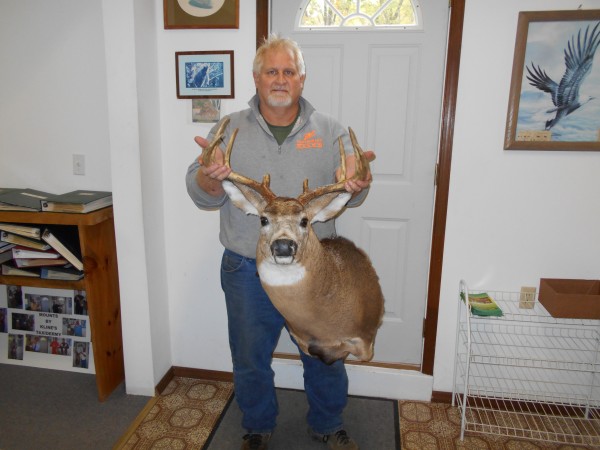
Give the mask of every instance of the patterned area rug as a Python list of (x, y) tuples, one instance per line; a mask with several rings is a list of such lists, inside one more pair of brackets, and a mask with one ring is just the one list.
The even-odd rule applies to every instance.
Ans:
[(124, 450), (166, 449), (170, 450), (202, 449), (216, 425), (223, 411), (232, 397), (233, 391), (233, 383), (180, 377), (174, 377), (162, 393), (154, 398), (143, 410), (124, 436), (119, 441), (113, 449)]
[(557, 449), (561, 450), (590, 449), (594, 447), (588, 447), (548, 443), (538, 441), (518, 439), (487, 434), (479, 434), (465, 433), (464, 439), (460, 441), (460, 413), (459, 409), (448, 404), (405, 401), (399, 401), (399, 415), (402, 450), (452, 450), (456, 449), (483, 450), (536, 450)]

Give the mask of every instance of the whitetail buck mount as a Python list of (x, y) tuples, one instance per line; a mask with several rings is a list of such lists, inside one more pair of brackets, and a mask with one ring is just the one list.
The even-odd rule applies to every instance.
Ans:
[[(342, 211), (352, 195), (345, 190), (346, 166), (344, 147), (340, 138), (341, 177), (337, 183), (310, 190), (305, 179), (302, 194), (296, 198), (278, 197), (269, 189), (270, 179), (268, 174), (259, 183), (233, 171), (223, 183), (223, 187), (233, 204), (247, 214), (257, 215), (260, 219), (261, 227), (256, 253), (257, 266), (261, 283), (272, 302), (285, 319), (290, 333), (304, 353), (317, 357), (328, 364), (352, 354), (361, 361), (370, 361), (373, 357), (374, 340), (384, 314), (384, 300), (377, 275), (368, 256), (349, 240), (341, 237), (319, 240), (312, 228), (312, 223), (330, 220)], [(369, 163), (358, 144), (353, 131), (349, 130), (356, 160), (356, 172), (350, 179), (364, 179), (369, 172)], [(202, 155), (203, 164), (209, 166), (214, 159), (214, 152), (223, 137), (229, 118), (225, 117), (214, 138)], [(230, 167), (230, 156), (238, 130), (232, 133), (225, 154), (225, 165)]]

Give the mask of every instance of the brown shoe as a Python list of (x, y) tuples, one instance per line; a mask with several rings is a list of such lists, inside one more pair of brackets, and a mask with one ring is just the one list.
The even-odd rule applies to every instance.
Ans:
[(243, 436), (243, 442), (241, 450), (268, 450), (268, 443), (272, 434), (266, 433), (261, 434), (257, 433), (250, 433)]
[(359, 450), (359, 448), (355, 441), (349, 436), (345, 430), (340, 430), (334, 433), (325, 435), (319, 434), (309, 430), (310, 434), (313, 439), (327, 444), (328, 449), (337, 450)]

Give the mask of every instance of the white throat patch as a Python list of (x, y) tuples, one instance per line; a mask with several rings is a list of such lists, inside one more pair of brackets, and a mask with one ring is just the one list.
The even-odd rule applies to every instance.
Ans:
[(304, 266), (297, 264), (281, 265), (268, 261), (262, 261), (258, 268), (258, 272), (262, 283), (272, 286), (286, 286), (295, 284), (301, 281), (304, 277), (306, 272)]

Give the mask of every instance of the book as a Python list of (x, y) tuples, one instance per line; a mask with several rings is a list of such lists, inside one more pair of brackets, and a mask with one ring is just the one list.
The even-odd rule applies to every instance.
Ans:
[(12, 233), (1, 231), (0, 234), (0, 240), (6, 242), (14, 244), (19, 246), (26, 247), (39, 250), (46, 250), (50, 249), (50, 245), (42, 241), (29, 238)]
[(41, 235), (41, 231), (39, 227), (19, 224), (9, 223), (0, 223), (0, 231), (4, 231), (19, 235), (36, 239), (40, 239)]
[[(25, 247), (16, 246), (12, 248), (12, 258), (19, 259), (42, 259), (40, 258), (49, 259), (56, 259), (60, 257), (59, 253), (53, 250), (37, 250)], [(50, 247), (50, 245), (47, 246)]]
[(88, 213), (112, 205), (112, 193), (105, 191), (78, 190), (59, 195), (57, 195), (41, 201), (41, 211), (71, 213)]
[(0, 263), (3, 263), (12, 259), (12, 253), (10, 252), (2, 252), (4, 253), (0, 253)]
[(61, 280), (76, 281), (82, 279), (84, 275), (84, 273), (72, 267), (42, 267), (40, 273), (41, 278), (48, 279)]
[(0, 253), (2, 253), (12, 249), (14, 246), (15, 248), (15, 244), (9, 243), (10, 242), (5, 242), (0, 240)]
[(30, 270), (17, 268), (13, 262), (2, 263), (2, 275), (15, 276), (40, 277), (40, 270)]
[[(487, 293), (483, 292), (475, 294), (470, 292), (468, 296), (472, 314), (482, 316), (504, 316), (502, 311), (494, 300)], [(463, 292), (460, 293), (461, 297), (463, 301), (465, 301), (465, 297)]]
[(63, 266), (69, 263), (67, 260), (63, 258), (52, 259), (40, 258), (15, 258), (14, 261), (17, 268), (31, 267), (54, 266)]
[(46, 242), (68, 261), (78, 270), (83, 270), (83, 263), (81, 257), (81, 253), (79, 245), (78, 231), (76, 227), (55, 227), (51, 228), (46, 228), (42, 234), (42, 239)]
[(0, 194), (0, 210), (21, 211), (41, 211), (41, 201), (55, 196), (56, 195), (47, 192), (31, 189), (17, 189)]
[(0, 187), (0, 195), (11, 192), (18, 190), (17, 188), (10, 188)]

